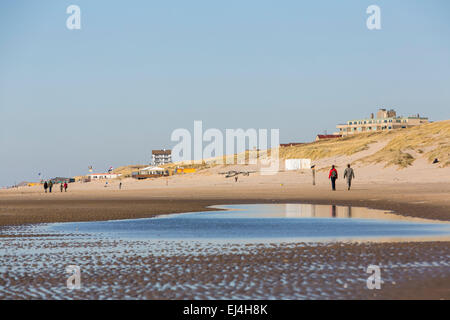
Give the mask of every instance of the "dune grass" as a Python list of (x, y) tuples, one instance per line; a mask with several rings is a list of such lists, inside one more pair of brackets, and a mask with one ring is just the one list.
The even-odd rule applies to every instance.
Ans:
[(393, 165), (402, 168), (412, 165), (415, 159), (408, 151), (410, 150), (422, 155), (431, 163), (436, 157), (443, 167), (448, 166), (450, 158), (450, 121), (448, 120), (423, 125), (411, 128), (392, 131), (392, 137), (385, 147), (373, 154), (359, 160), (365, 163), (376, 163), (385, 162), (387, 167)]
[[(444, 167), (450, 166), (450, 119), (405, 129), (399, 129), (391, 131), (363, 133), (339, 138), (322, 140), (306, 144), (279, 148), (279, 159), (308, 158), (314, 161), (319, 159), (340, 156), (350, 156), (362, 151), (368, 150), (371, 144), (384, 141), (386, 145), (381, 149), (367, 156), (361, 158), (355, 161), (366, 164), (375, 163), (384, 163), (386, 167), (395, 166), (400, 169), (411, 166), (416, 159), (415, 154), (426, 159), (431, 163), (436, 157), (439, 161), (439, 166)], [(184, 163), (180, 162), (163, 166), (168, 169), (182, 166), (199, 170), (206, 169), (222, 164), (227, 166), (227, 162), (237, 163), (238, 155), (234, 154), (198, 161)], [(142, 165), (121, 166), (113, 171), (117, 173), (121, 173), (123, 177), (131, 176), (131, 172), (143, 167)], [(263, 150), (258, 157), (262, 158), (268, 155)], [(245, 158), (247, 162), (249, 158), (249, 151), (245, 151)]]
[(412, 165), (416, 159), (412, 154), (416, 153), (431, 162), (437, 157), (442, 168), (450, 165), (450, 120), (446, 120), (405, 129), (399, 129), (387, 132), (381, 132), (365, 133), (339, 138), (319, 141), (302, 145), (285, 147), (280, 148), (280, 158), (284, 159), (293, 158), (308, 158), (315, 160), (329, 157), (342, 156), (349, 156), (368, 149), (370, 144), (382, 141), (387, 141), (386, 145), (380, 150), (374, 153), (359, 159), (358, 162), (365, 163), (385, 163), (385, 167), (394, 166), (401, 168), (405, 168)]
[(405, 168), (412, 165), (415, 160), (416, 160), (410, 153), (404, 152), (400, 150), (387, 149), (387, 150), (383, 149), (378, 152), (374, 153), (374, 154), (359, 160), (356, 162), (371, 163), (385, 163), (385, 167), (393, 166), (397, 166), (399, 168)]
[(348, 156), (368, 149), (370, 144), (377, 142), (385, 135), (381, 132), (379, 133), (364, 133), (357, 135), (348, 136), (340, 138), (328, 139), (302, 145), (283, 147), (280, 148), (280, 158), (286, 159), (293, 158), (308, 158), (314, 160), (328, 157), (344, 155)]

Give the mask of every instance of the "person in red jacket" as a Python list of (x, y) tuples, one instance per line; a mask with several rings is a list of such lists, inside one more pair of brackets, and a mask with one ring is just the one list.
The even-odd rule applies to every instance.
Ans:
[(335, 165), (332, 165), (332, 167), (329, 173), (329, 179), (331, 179), (332, 189), (334, 192), (336, 189), (336, 181), (338, 177), (338, 173), (336, 169), (335, 170)]

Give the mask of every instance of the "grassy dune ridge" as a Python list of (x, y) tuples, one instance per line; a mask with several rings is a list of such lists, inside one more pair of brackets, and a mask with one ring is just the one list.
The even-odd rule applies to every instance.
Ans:
[[(308, 158), (314, 161), (326, 158), (341, 156), (357, 156), (355, 163), (373, 164), (382, 163), (387, 167), (394, 166), (400, 169), (410, 166), (420, 157), (431, 163), (435, 158), (439, 158), (439, 167), (450, 167), (450, 119), (405, 129), (381, 132), (373, 132), (357, 134), (335, 139), (329, 139), (293, 146), (279, 147), (279, 156), (280, 160), (298, 158)], [(180, 162), (162, 166), (172, 170), (178, 166), (192, 167), (198, 170), (207, 169), (222, 164), (237, 163), (238, 155), (234, 154), (191, 162)], [(131, 171), (136, 171), (144, 165), (130, 165), (117, 168), (113, 172), (122, 174), (122, 178), (131, 176)], [(377, 143), (383, 144), (382, 148), (377, 148), (371, 153), (371, 147)], [(259, 152), (259, 159), (271, 154), (270, 149), (269, 152)], [(246, 151), (242, 156), (248, 161), (250, 152)], [(358, 153), (362, 154), (358, 158)]]
[(411, 128), (396, 130), (388, 132), (380, 132), (364, 133), (345, 137), (337, 139), (329, 139), (302, 145), (286, 147), (280, 148), (280, 157), (285, 159), (288, 158), (310, 158), (313, 160), (336, 156), (348, 156), (356, 154), (363, 151), (370, 150), (371, 145), (378, 142), (387, 144), (382, 148), (372, 153), (361, 157), (356, 161), (366, 163), (384, 163), (386, 167), (393, 166), (404, 168), (413, 164), (417, 157), (424, 157), (428, 162), (432, 162), (435, 158), (439, 159), (441, 167), (445, 167), (450, 166), (450, 120), (446, 120), (423, 125)]

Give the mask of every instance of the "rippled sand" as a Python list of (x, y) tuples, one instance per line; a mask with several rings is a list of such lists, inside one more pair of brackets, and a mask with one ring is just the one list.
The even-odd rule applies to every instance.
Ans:
[[(74, 235), (54, 234), (38, 235), (39, 227), (16, 227), (3, 230), (0, 240), (0, 299), (244, 299), (322, 299), (411, 298), (450, 299), (450, 242), (363, 243), (311, 243), (229, 244), (169, 241), (135, 240), (117, 240), (109, 238)], [(369, 264), (380, 265), (382, 282), (381, 290), (368, 290), (365, 281), (371, 275), (365, 272)], [(64, 268), (69, 265), (78, 265), (81, 269), (81, 289), (70, 290), (66, 286), (67, 275)]]

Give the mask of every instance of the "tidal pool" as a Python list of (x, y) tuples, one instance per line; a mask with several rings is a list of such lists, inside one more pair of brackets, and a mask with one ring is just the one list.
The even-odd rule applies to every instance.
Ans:
[(235, 205), (213, 206), (222, 211), (211, 211), (165, 215), (153, 218), (73, 223), (57, 223), (46, 226), (51, 231), (90, 234), (122, 238), (166, 240), (244, 242), (314, 241), (352, 240), (382, 240), (421, 239), (446, 240), (450, 239), (450, 224), (427, 219), (411, 218), (384, 211), (365, 208), (329, 205), (297, 204), (253, 204), (249, 205)]
[[(450, 224), (430, 220), (407, 218), (393, 213), (356, 207), (298, 204), (227, 205), (216, 207), (220, 211), (174, 214), (145, 219), (74, 223), (62, 223), (12, 226), (4, 229), (0, 238), (0, 299), (248, 299), (355, 299), (408, 297), (412, 278), (417, 285), (444, 282), (449, 278), (450, 256), (448, 242), (433, 242), (437, 240), (450, 240)], [(382, 290), (367, 290), (367, 267), (374, 263), (382, 269)], [(81, 270), (81, 289), (73, 290), (67, 288), (68, 273), (66, 267), (76, 265)]]

